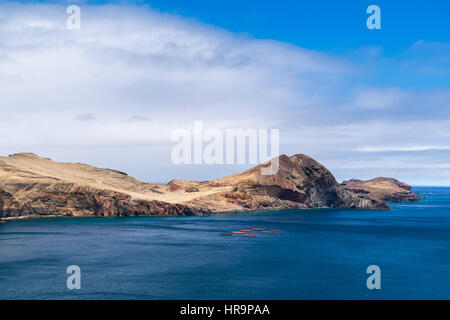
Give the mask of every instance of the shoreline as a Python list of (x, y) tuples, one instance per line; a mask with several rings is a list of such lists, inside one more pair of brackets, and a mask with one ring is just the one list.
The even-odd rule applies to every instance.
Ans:
[[(383, 212), (393, 210), (390, 207), (389, 210), (377, 209), (351, 208), (317, 207), (319, 208), (284, 208), (274, 209), (252, 210), (249, 211), (217, 212), (206, 214), (205, 213), (192, 215), (144, 215), (112, 216), (90, 215), (68, 216), (70, 215), (33, 215), (13, 217), (1, 217), (0, 222), (27, 220), (53, 218), (57, 219), (62, 218), (165, 218), (188, 217), (198, 217), (222, 215), (255, 214), (272, 212), (291, 211), (296, 211), (327, 210), (339, 211), (343, 210), (362, 211), (379, 211)], [(405, 202), (404, 203), (416, 202), (420, 202), (421, 200), (417, 201), (413, 201)]]
[[(254, 214), (270, 212), (290, 211), (297, 210), (305, 211), (314, 210), (344, 210), (367, 211), (392, 211), (390, 206), (388, 210), (380, 209), (352, 208), (319, 207), (315, 208), (308, 208), (300, 207), (298, 208), (286, 208), (253, 210), (235, 211), (226, 211), (207, 213), (202, 213), (191, 215), (134, 215), (112, 216), (90, 215), (81, 215), (77, 216), (63, 215), (33, 215), (13, 217), (0, 217), (0, 223), (10, 221), (33, 219), (58, 218), (115, 218), (138, 217), (153, 217), (157, 218), (166, 217), (197, 217), (219, 215), (248, 214)], [(427, 200), (427, 198), (418, 193), (419, 197), (417, 200), (395, 202), (391, 202), (388, 204), (415, 203), (421, 202)], [(438, 187), (441, 188), (446, 188), (450, 189), (450, 185), (446, 187)], [(425, 186), (424, 188), (433, 188), (434, 186), (429, 187)]]

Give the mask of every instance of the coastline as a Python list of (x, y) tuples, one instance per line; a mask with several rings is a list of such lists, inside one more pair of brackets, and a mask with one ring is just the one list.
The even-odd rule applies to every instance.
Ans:
[(178, 215), (174, 216), (162, 215), (152, 215), (148, 216), (142, 215), (134, 215), (112, 216), (90, 215), (78, 215), (74, 216), (64, 215), (32, 215), (13, 217), (0, 217), (0, 223), (9, 221), (42, 219), (51, 218), (59, 219), (60, 218), (161, 218), (194, 217), (205, 217), (221, 215), (237, 215), (241, 214), (256, 215), (260, 213), (266, 213), (288, 211), (305, 211), (305, 212), (317, 210), (321, 210), (340, 211), (344, 210), (359, 211), (389, 211), (393, 209), (390, 206), (388, 210), (384, 209), (349, 208), (320, 207), (315, 208), (289, 208), (267, 209), (258, 210), (236, 211), (229, 212), (229, 211), (218, 212), (208, 213), (202, 213), (191, 215)]
[(278, 171), (270, 176), (261, 173), (270, 161), (246, 170), (211, 181), (173, 180), (164, 185), (145, 182), (111, 169), (104, 169), (77, 163), (63, 163), (28, 153), (20, 153), (0, 158), (0, 215), (4, 221), (28, 218), (79, 216), (200, 216), (227, 213), (252, 213), (293, 209), (299, 210), (324, 208), (329, 209), (391, 210), (387, 203), (392, 199), (417, 199), (409, 185), (392, 178), (376, 178), (369, 181), (352, 180), (344, 184), (339, 184), (331, 172), (318, 162), (305, 154), (283, 155), (274, 158), (279, 165)]

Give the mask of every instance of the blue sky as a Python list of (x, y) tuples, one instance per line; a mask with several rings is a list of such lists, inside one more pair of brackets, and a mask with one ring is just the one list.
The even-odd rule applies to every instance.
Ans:
[[(449, 17), (450, 3), (444, 0), (427, 1), (421, 0), (372, 1), (360, 0), (334, 1), (312, 1), (282, 0), (277, 2), (271, 1), (248, 1), (230, 0), (226, 1), (192, 0), (184, 0), (98, 1), (50, 1), (16, 1), (24, 3), (49, 3), (86, 4), (134, 4), (142, 6), (148, 5), (162, 12), (188, 17), (238, 33), (244, 33), (256, 38), (277, 40), (287, 42), (307, 48), (321, 50), (336, 53), (344, 53), (353, 48), (358, 48), (362, 46), (386, 46), (386, 54), (392, 54), (406, 48), (419, 39), (444, 42), (450, 41), (450, 21)], [(376, 32), (372, 32), (365, 27), (366, 8), (372, 4), (377, 4), (382, 10), (382, 29)]]
[[(214, 128), (280, 128), (281, 151), (288, 154), (307, 153), (326, 165), (340, 179), (392, 176), (416, 185), (450, 185), (450, 2), (446, 1), (242, 1), (166, 0), (144, 1), (5, 1), (0, 4), (0, 89), (4, 102), (0, 109), (1, 135), (21, 128), (20, 134), (0, 144), (0, 154), (31, 151), (63, 161), (76, 161), (123, 170), (144, 180), (163, 182), (172, 178), (209, 179), (232, 173), (247, 166), (174, 166), (170, 164), (170, 131), (181, 126), (188, 127), (197, 119)], [(65, 6), (78, 3), (82, 10), (82, 30), (75, 32), (65, 30)], [(382, 30), (368, 30), (366, 8), (373, 3), (381, 7)]]

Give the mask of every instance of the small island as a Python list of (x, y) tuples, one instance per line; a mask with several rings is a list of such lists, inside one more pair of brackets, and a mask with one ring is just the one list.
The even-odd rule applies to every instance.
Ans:
[(357, 193), (365, 194), (370, 198), (389, 203), (415, 201), (419, 201), (420, 197), (416, 194), (412, 192), (412, 187), (409, 185), (392, 178), (380, 177), (365, 181), (355, 179), (344, 181), (342, 184), (346, 189)]

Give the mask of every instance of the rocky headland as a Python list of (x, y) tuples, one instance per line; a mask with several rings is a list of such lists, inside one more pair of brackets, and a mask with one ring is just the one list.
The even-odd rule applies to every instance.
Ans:
[(342, 182), (342, 186), (346, 189), (357, 193), (366, 195), (371, 198), (377, 200), (389, 203), (400, 202), (419, 201), (420, 197), (412, 191), (411, 186), (392, 178), (377, 177), (373, 179), (364, 181), (362, 180), (354, 179)]
[(342, 185), (337, 182), (332, 174), (322, 165), (308, 156), (301, 154), (291, 156), (281, 155), (278, 159), (280, 168), (275, 175), (261, 175), (261, 168), (269, 166), (270, 161), (242, 172), (211, 181), (172, 180), (167, 184), (156, 184), (140, 181), (122, 172), (109, 169), (102, 169), (79, 163), (61, 163), (29, 153), (21, 153), (0, 158), (0, 218), (10, 218), (56, 216), (159, 216), (200, 215), (224, 212), (253, 212), (271, 210), (319, 208), (347, 208), (385, 210), (390, 208), (384, 203), (398, 198), (402, 189), (406, 195), (407, 185), (398, 182), (398, 188), (387, 188), (383, 194), (360, 187), (356, 188), (354, 182), (347, 182)]

